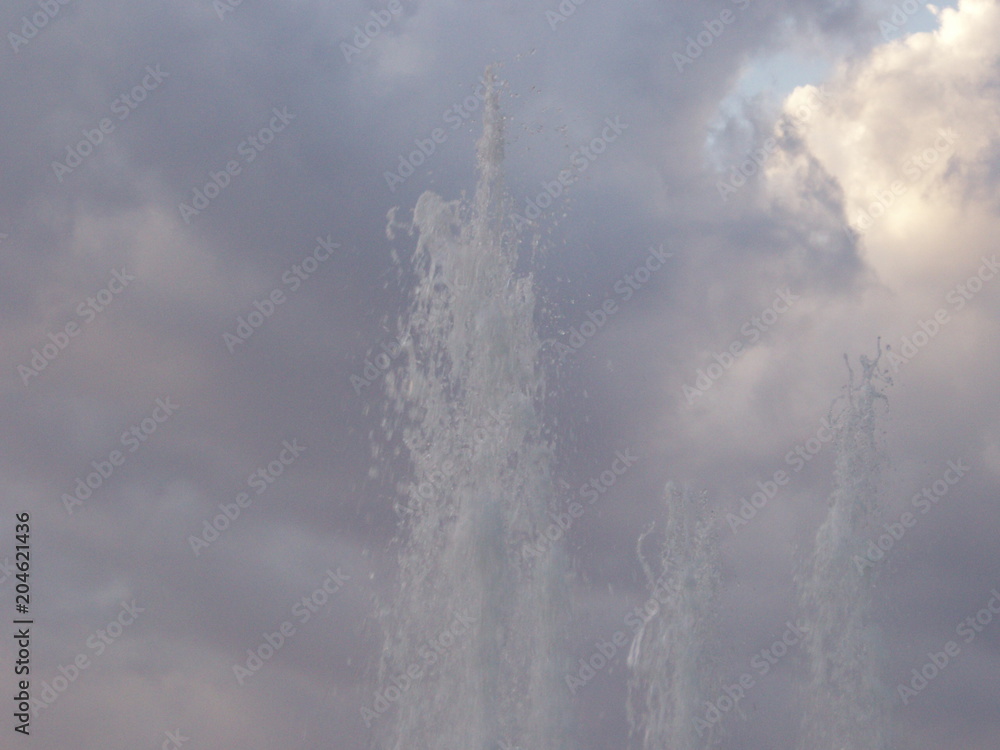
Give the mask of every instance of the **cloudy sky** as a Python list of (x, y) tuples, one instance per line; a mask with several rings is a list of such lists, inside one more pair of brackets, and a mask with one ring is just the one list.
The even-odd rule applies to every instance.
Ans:
[[(971, 0), (933, 6), (878, 0), (505, 0), (327, 0), (127, 2), (120, 0), (15, 0), (0, 10), (3, 134), (0, 150), (0, 329), (3, 405), (0, 681), (6, 698), (0, 747), (63, 748), (370, 748), (374, 735), (360, 710), (372, 700), (382, 642), (375, 614), (395, 585), (396, 487), (375, 449), (386, 397), (379, 368), (410, 294), (413, 234), (386, 231), (388, 211), (403, 225), (425, 190), (455, 200), (475, 188), (483, 70), (496, 65), (507, 134), (505, 174), (539, 299), (536, 329), (550, 343), (544, 418), (558, 436), (554, 475), (571, 488), (598, 478), (623, 450), (638, 458), (567, 535), (573, 620), (560, 645), (571, 659), (589, 656), (649, 596), (635, 552), (636, 537), (663, 515), (664, 482), (678, 480), (705, 491), (717, 524), (720, 571), (715, 669), (724, 684), (755, 678), (739, 708), (724, 715), (722, 748), (795, 748), (807, 668), (795, 646), (764, 675), (754, 663), (798, 615), (794, 576), (811, 547), (833, 486), (834, 454), (822, 421), (848, 378), (844, 361), (889, 345), (880, 364), (893, 378), (877, 429), (885, 450), (880, 497), (885, 524), (911, 520), (876, 566), (871, 617), (883, 638), (884, 679), (897, 748), (993, 750), (999, 731), (1000, 628), (996, 544), (1000, 464), (1000, 286), (996, 239), (1000, 234), (1000, 1)], [(572, 696), (572, 743), (583, 750), (626, 746), (624, 652)], [(17, 676), (15, 523), (29, 514), (30, 675)], [(897, 689), (952, 640), (958, 655), (906, 703)], [(783, 470), (790, 479), (742, 524), (742, 500)], [(15, 732), (18, 680), (30, 681), (30, 737)], [(285, 622), (292, 623), (274, 654), (251, 671), (247, 660)], [(600, 328), (584, 326), (609, 299), (617, 305)]]

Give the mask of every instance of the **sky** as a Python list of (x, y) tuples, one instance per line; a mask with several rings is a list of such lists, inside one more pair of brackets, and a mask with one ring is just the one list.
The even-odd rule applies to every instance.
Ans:
[[(563, 344), (611, 298), (618, 309), (572, 353), (546, 360), (545, 419), (557, 432), (553, 476), (571, 488), (598, 478), (623, 450), (637, 458), (566, 536), (572, 621), (560, 642), (570, 660), (587, 656), (649, 597), (634, 547), (641, 532), (663, 516), (664, 484), (673, 479), (703, 491), (717, 523), (720, 576), (715, 668), (724, 684), (750, 673), (755, 685), (723, 720), (722, 749), (796, 748), (806, 664), (794, 646), (763, 675), (753, 661), (798, 617), (795, 574), (808, 554), (834, 484), (834, 452), (822, 422), (849, 377), (843, 359), (876, 354), (892, 380), (879, 421), (882, 521), (902, 527), (873, 567), (872, 606), (896, 748), (993, 750), (999, 731), (1000, 620), (997, 499), (1000, 494), (1000, 288), (996, 238), (1000, 232), (1000, 2), (971, 0), (933, 6), (860, 0), (582, 1), (330, 0), (123, 2), (16, 0), (1, 9), (0, 296), (2, 515), (0, 519), (1, 684), (10, 698), (29, 680), (30, 736), (7, 702), (0, 748), (371, 748), (375, 736), (360, 712), (375, 692), (383, 637), (376, 616), (397, 581), (395, 488), (378, 447), (386, 397), (379, 356), (394, 351), (395, 322), (408, 305), (415, 237), (404, 228), (425, 190), (451, 200), (473, 194), (483, 106), (475, 91), (489, 64), (502, 82), (506, 180), (538, 297), (538, 337)], [(570, 697), (572, 746), (585, 750), (627, 746), (626, 669), (623, 652)], [(16, 606), (18, 533), (30, 546), (30, 636), (17, 641)], [(603, 144), (556, 199), (536, 201), (588, 143)], [(952, 641), (948, 664), (905, 702), (898, 688)], [(790, 478), (743, 524), (741, 502), (784, 470)], [(257, 664), (248, 655), (270, 641), (281, 644)], [(22, 648), (30, 652), (29, 675), (16, 672)]]

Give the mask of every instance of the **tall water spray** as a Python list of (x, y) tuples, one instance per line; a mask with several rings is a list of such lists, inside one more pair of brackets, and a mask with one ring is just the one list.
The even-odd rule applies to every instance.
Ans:
[(479, 181), (471, 204), (445, 200), (429, 191), (419, 196), (411, 226), (419, 235), (413, 262), (417, 281), (408, 318), (401, 323), (404, 365), (386, 378), (394, 413), (384, 426), (389, 437), (400, 431), (415, 474), (400, 509), (405, 519), (400, 535), (400, 587), (386, 620), (388, 637), (380, 672), (380, 685), (397, 685), (396, 699), (381, 727), (381, 746), (390, 749), (489, 750), (519, 747), (529, 750), (555, 750), (566, 746), (563, 669), (556, 640), (566, 616), (564, 563), (557, 544), (544, 556), (526, 559), (520, 550), (539, 535), (555, 497), (551, 473), (553, 447), (545, 441), (538, 409), (545, 385), (538, 366), (540, 343), (532, 323), (536, 304), (532, 276), (516, 274), (518, 239), (510, 227), (502, 173), (504, 134), (493, 73), (488, 70), (483, 134), (478, 144)]
[(709, 647), (715, 628), (715, 613), (719, 575), (714, 530), (707, 513), (705, 496), (668, 482), (664, 496), (666, 517), (661, 546), (653, 564), (642, 547), (652, 528), (638, 538), (637, 550), (651, 593), (651, 600), (658, 604), (634, 638), (628, 658), (629, 670), (628, 715), (632, 741), (644, 750), (693, 750), (710, 747), (714, 742), (714, 728), (698, 729), (696, 720), (712, 684)]
[(878, 369), (881, 344), (874, 360), (861, 355), (861, 375), (857, 382), (848, 362), (849, 381), (840, 411), (834, 419), (837, 451), (834, 490), (830, 498), (828, 513), (816, 535), (814, 552), (799, 580), (800, 601), (809, 625), (804, 644), (810, 671), (800, 747), (804, 750), (884, 750), (888, 745), (887, 694), (881, 680), (883, 650), (870, 620), (873, 581), (871, 571), (861, 573), (853, 558), (864, 553), (864, 545), (871, 536), (879, 516), (878, 497), (882, 458), (876, 432), (878, 404), (886, 398), (879, 388), (880, 381), (890, 382)]

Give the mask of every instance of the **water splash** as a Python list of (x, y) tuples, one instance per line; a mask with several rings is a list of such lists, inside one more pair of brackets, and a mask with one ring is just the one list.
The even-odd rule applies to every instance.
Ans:
[(657, 613), (647, 619), (634, 638), (628, 658), (630, 673), (628, 703), (630, 735), (645, 750), (694, 750), (712, 745), (714, 729), (698, 731), (695, 721), (710, 689), (710, 662), (707, 646), (713, 634), (715, 622), (715, 600), (719, 579), (714, 529), (706, 516), (706, 502), (703, 494), (697, 496), (687, 489), (668, 482), (665, 492), (666, 518), (662, 544), (655, 572), (642, 549), (651, 529), (640, 536), (636, 548), (654, 599), (660, 604)]
[(400, 430), (415, 473), (404, 502), (399, 591), (384, 624), (389, 635), (379, 674), (382, 687), (407, 670), (421, 674), (402, 689), (380, 732), (383, 747), (399, 750), (414, 748), (496, 750), (506, 747), (551, 750), (566, 747), (566, 712), (561, 699), (564, 668), (556, 643), (566, 617), (564, 559), (557, 545), (541, 558), (525, 559), (520, 550), (540, 533), (555, 498), (551, 470), (554, 448), (545, 439), (538, 408), (545, 382), (537, 366), (540, 344), (533, 323), (536, 300), (532, 276), (516, 274), (518, 240), (507, 220), (509, 204), (503, 181), (504, 133), (494, 75), (488, 70), (483, 134), (478, 144), (479, 181), (472, 202), (448, 201), (429, 191), (419, 196), (411, 228), (420, 234), (413, 262), (417, 282), (408, 319), (401, 323), (404, 365), (387, 377), (387, 390), (396, 413), (384, 425), (389, 436)]
[(870, 621), (872, 594), (872, 573), (861, 574), (852, 560), (855, 554), (864, 554), (864, 543), (879, 515), (879, 485), (883, 454), (876, 435), (877, 404), (887, 399), (878, 386), (892, 383), (878, 368), (882, 348), (879, 340), (876, 358), (860, 357), (862, 370), (857, 381), (848, 361), (849, 381), (833, 421), (837, 448), (835, 484), (826, 518), (817, 533), (813, 555), (798, 579), (801, 605), (809, 623), (804, 646), (811, 667), (800, 747), (804, 750), (885, 750), (888, 746), (888, 694), (881, 681), (883, 649), (876, 629)]

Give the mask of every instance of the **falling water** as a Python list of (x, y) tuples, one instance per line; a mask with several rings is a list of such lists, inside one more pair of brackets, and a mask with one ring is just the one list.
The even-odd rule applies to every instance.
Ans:
[[(570, 747), (561, 637), (568, 619), (566, 560), (557, 542), (543, 554), (524, 554), (542, 533), (557, 502), (551, 472), (555, 447), (547, 439), (539, 411), (545, 389), (534, 322), (536, 301), (533, 277), (517, 270), (519, 240), (507, 217), (512, 214), (503, 181), (504, 131), (493, 74), (488, 70), (483, 134), (477, 148), (479, 179), (472, 201), (447, 201), (428, 191), (419, 197), (408, 230), (419, 235), (412, 263), (416, 282), (408, 315), (400, 323), (400, 365), (385, 377), (391, 410), (383, 425), (387, 440), (401, 445), (413, 473), (400, 493), (399, 588), (383, 615), (386, 642), (372, 703), (362, 711), (378, 746), (387, 750), (563, 750)], [(798, 577), (801, 605), (809, 625), (804, 646), (810, 666), (801, 746), (803, 750), (887, 750), (887, 699), (880, 678), (882, 652), (870, 623), (871, 573), (861, 574), (854, 562), (878, 517), (879, 448), (876, 439), (876, 404), (886, 397), (878, 390), (881, 345), (874, 361), (862, 356), (860, 381), (851, 372), (841, 411), (834, 420), (837, 441), (836, 486), (812, 556)], [(661, 550), (652, 563), (643, 548), (650, 531), (640, 537), (637, 550), (652, 592), (630, 651), (627, 707), (631, 742), (646, 750), (693, 750), (712, 746), (719, 738), (718, 727), (698, 727), (699, 711), (714, 697), (711, 658), (719, 577), (714, 529), (707, 519), (704, 496), (667, 484)], [(390, 213), (389, 235), (399, 225)]]
[[(414, 210), (412, 228), (419, 236), (413, 262), (417, 281), (408, 318), (401, 322), (404, 364), (386, 379), (394, 414), (386, 423), (387, 435), (401, 435), (414, 472), (400, 509), (405, 520), (400, 533), (400, 587), (386, 621), (387, 643), (380, 670), (380, 686), (396, 685), (395, 699), (380, 720), (381, 746), (393, 750), (504, 750), (555, 750), (566, 747), (563, 671), (556, 642), (566, 616), (564, 562), (557, 544), (544, 556), (528, 559), (520, 553), (526, 542), (537, 537), (555, 500), (551, 472), (553, 447), (545, 440), (538, 407), (545, 385), (537, 365), (540, 342), (532, 325), (536, 302), (532, 276), (516, 274), (518, 239), (510, 227), (502, 171), (504, 132), (492, 71), (488, 71), (484, 131), (478, 145), (479, 180), (472, 202), (446, 201), (429, 191), (421, 195)], [(402, 679), (408, 670), (419, 677)]]
[(661, 548), (655, 566), (648, 561), (642, 545), (652, 529), (640, 536), (637, 549), (651, 592), (651, 599), (659, 604), (634, 638), (628, 659), (630, 669), (628, 714), (632, 737), (645, 750), (691, 750), (712, 745), (713, 728), (698, 730), (695, 721), (705, 701), (714, 697), (708, 694), (711, 682), (708, 645), (713, 634), (715, 601), (719, 577), (714, 531), (706, 515), (706, 498), (669, 482), (665, 491), (666, 517)]
[(852, 558), (861, 553), (879, 514), (878, 500), (881, 457), (876, 435), (877, 403), (886, 399), (876, 385), (881, 380), (889, 382), (877, 367), (881, 352), (881, 344), (875, 360), (861, 356), (862, 373), (857, 383), (848, 361), (850, 378), (835, 425), (837, 451), (835, 481), (827, 515), (817, 533), (812, 557), (799, 579), (800, 602), (810, 625), (805, 641), (811, 679), (807, 691), (801, 750), (884, 750), (887, 746), (887, 695), (880, 679), (883, 652), (870, 619), (872, 592), (872, 572), (860, 573)]

